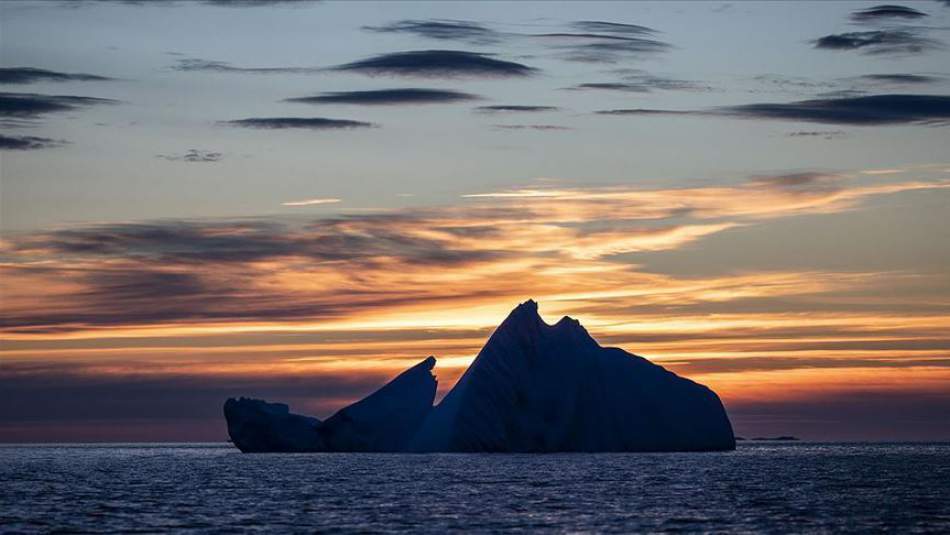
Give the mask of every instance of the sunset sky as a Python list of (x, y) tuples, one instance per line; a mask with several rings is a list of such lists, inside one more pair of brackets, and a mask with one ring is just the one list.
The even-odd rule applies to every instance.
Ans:
[(509, 309), (532, 297), (549, 324), (566, 314), (578, 319), (601, 344), (620, 347), (715, 389), (740, 436), (794, 435), (813, 440), (950, 440), (950, 3), (930, 1), (880, 7), (874, 2), (342, 3), (299, 0), (103, 1), (0, 2), (0, 441), (225, 440), (222, 404), (227, 397), (243, 395), (290, 403), (293, 410), (323, 418), (430, 354), (438, 357), (439, 392), (447, 392)]

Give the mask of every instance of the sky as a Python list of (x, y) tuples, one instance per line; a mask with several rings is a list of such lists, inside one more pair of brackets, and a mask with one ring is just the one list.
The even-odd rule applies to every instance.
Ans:
[(522, 300), (535, 299), (549, 324), (566, 314), (578, 319), (601, 344), (623, 348), (716, 390), (740, 436), (794, 435), (811, 440), (950, 440), (950, 4), (928, 0), (881, 6), (874, 2), (322, 2), (299, 0), (77, 1), (0, 2), (0, 393), (0, 441), (220, 441), (227, 438), (221, 407), (227, 397), (244, 395), (289, 403), (294, 411), (324, 418), (429, 355), (436, 355), (440, 394), (449, 390), (498, 323)]

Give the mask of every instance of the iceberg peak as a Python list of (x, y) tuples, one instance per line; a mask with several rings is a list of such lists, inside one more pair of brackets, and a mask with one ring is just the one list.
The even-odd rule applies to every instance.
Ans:
[(735, 440), (730, 421), (718, 396), (709, 388), (679, 376), (643, 358), (617, 348), (601, 347), (576, 319), (566, 316), (550, 326), (539, 316), (537, 303), (530, 299), (517, 306), (497, 328), (460, 379), (439, 404), (433, 407), (437, 384), (433, 371), (437, 360), (430, 355), (369, 396), (346, 407), (324, 421), (291, 413), (286, 405), (247, 399), (229, 399), (224, 408), (232, 441), (243, 451), (510, 452), (699, 451), (735, 449)]

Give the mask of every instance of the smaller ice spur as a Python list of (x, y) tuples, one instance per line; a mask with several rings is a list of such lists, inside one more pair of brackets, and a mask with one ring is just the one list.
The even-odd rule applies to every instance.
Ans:
[(735, 449), (735, 440), (729, 419), (719, 397), (712, 390), (621, 349), (601, 347), (576, 320), (566, 317), (550, 326), (539, 317), (536, 303), (530, 300), (516, 307), (494, 332), (463, 376), (439, 404), (434, 406), (437, 382), (432, 373), (436, 360), (431, 356), (409, 369), (366, 398), (344, 408), (325, 420), (291, 413), (287, 405), (246, 398), (228, 399), (223, 407), (231, 440), (242, 452), (580, 452), (711, 451)]

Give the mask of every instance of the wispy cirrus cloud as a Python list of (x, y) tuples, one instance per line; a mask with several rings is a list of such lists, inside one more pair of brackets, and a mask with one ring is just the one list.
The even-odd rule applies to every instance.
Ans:
[(374, 90), (329, 92), (311, 96), (285, 99), (286, 102), (291, 102), (311, 104), (345, 104), (368, 105), (404, 105), (450, 103), (477, 100), (482, 98), (473, 94), (458, 91), (439, 89), (411, 88), (395, 88)]
[(217, 162), (221, 160), (224, 155), (220, 152), (195, 149), (191, 149), (181, 154), (160, 154), (156, 157), (169, 161), (195, 163), (206, 163)]
[(289, 201), (281, 203), (283, 206), (294, 207), (310, 206), (319, 205), (340, 203), (342, 199), (336, 198), (312, 198), (296, 201)]
[(532, 38), (554, 49), (560, 58), (569, 61), (588, 63), (601, 63), (614, 64), (624, 60), (648, 57), (667, 52), (673, 48), (671, 44), (651, 38), (643, 37), (636, 37), (614, 33), (592, 33), (548, 32), (550, 33), (531, 34)]
[[(672, 250), (733, 229), (793, 215), (834, 213), (858, 207), (866, 198), (908, 191), (948, 188), (947, 182), (903, 182), (869, 185), (852, 185), (845, 176), (822, 173), (795, 173), (755, 177), (735, 186), (659, 189), (614, 188), (526, 189), (470, 194), (462, 205), (300, 220), (279, 219), (166, 221), (85, 226), (23, 235), (7, 241), (2, 249), (5, 306), (0, 317), (0, 327), (10, 333), (71, 332), (105, 328), (139, 328), (173, 324), (196, 326), (264, 322), (346, 321), (439, 302), (461, 303), (489, 300), (502, 306), (526, 292), (537, 296), (612, 295), (641, 286), (646, 279), (695, 289), (695, 283), (636, 272), (623, 255)], [(287, 202), (287, 206), (307, 206), (336, 202), (332, 197)]]
[(835, 139), (845, 137), (847, 133), (841, 130), (813, 130), (811, 131), (797, 131), (786, 134), (787, 137), (798, 138), (820, 137), (827, 140)]
[(451, 78), (460, 77), (493, 78), (524, 77), (534, 75), (538, 70), (523, 64), (498, 59), (489, 54), (455, 50), (418, 50), (414, 51), (388, 53), (337, 66), (332, 70), (379, 76), (397, 76), (430, 78), (441, 77)]
[(317, 67), (291, 67), (287, 66), (271, 67), (243, 67), (235, 66), (228, 62), (210, 60), (195, 58), (178, 59), (177, 62), (172, 68), (175, 70), (185, 72), (203, 72), (257, 74), (312, 74), (324, 71), (324, 69)]
[(641, 25), (604, 21), (599, 21), (586, 20), (582, 21), (576, 21), (571, 23), (571, 27), (579, 31), (628, 35), (646, 35), (659, 33), (655, 29)]
[(572, 130), (572, 128), (567, 126), (546, 124), (493, 124), (493, 128), (504, 130), (513, 130), (517, 131), (522, 130), (549, 131), (563, 131)]

